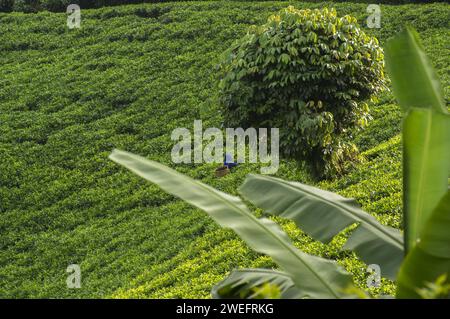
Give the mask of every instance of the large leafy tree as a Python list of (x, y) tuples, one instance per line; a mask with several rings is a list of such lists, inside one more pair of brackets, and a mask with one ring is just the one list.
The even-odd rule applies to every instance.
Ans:
[(290, 6), (269, 18), (267, 23), (263, 26), (251, 28), (246, 35), (235, 43), (226, 54), (221, 67), (222, 77), (220, 83), (222, 107), (225, 124), (231, 127), (280, 127), (280, 141), (281, 151), (288, 156), (306, 161), (321, 176), (343, 173), (346, 161), (358, 159), (356, 146), (342, 139), (341, 134), (349, 129), (362, 127), (366, 125), (369, 118), (367, 99), (385, 88), (384, 63), (383, 51), (376, 38), (367, 35), (359, 28), (356, 18), (349, 16), (339, 17), (334, 9), (298, 10)]

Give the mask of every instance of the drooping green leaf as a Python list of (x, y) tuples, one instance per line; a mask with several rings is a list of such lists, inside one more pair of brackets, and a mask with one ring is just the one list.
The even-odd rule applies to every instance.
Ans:
[(404, 195), (405, 232), (408, 250), (413, 247), (425, 223), (440, 200), (448, 190), (448, 174), (450, 170), (450, 115), (442, 114), (430, 109), (411, 109), (403, 123)]
[(400, 270), (398, 280), (397, 297), (402, 298), (419, 298), (418, 289), (422, 289), (429, 283), (435, 282), (437, 278), (446, 274), (447, 282), (450, 277), (450, 190), (446, 193), (432, 213), (431, 216), (425, 224), (421, 233), (420, 240), (408, 254)]
[(290, 241), (287, 235), (271, 220), (264, 218), (259, 219), (251, 214), (240, 198), (228, 195), (200, 182), (196, 181), (161, 164), (124, 151), (114, 150), (110, 157), (114, 161), (124, 166), (138, 175), (158, 185), (166, 191), (205, 211), (217, 222), (223, 227), (232, 229), (255, 251), (271, 256), (278, 264), (292, 279), (302, 294), (314, 298), (338, 298), (342, 296), (344, 289), (351, 285), (350, 275), (341, 268), (336, 262), (309, 255), (296, 248)]
[(361, 210), (354, 200), (345, 198), (339, 195), (310, 186), (295, 182), (289, 182), (268, 176), (256, 175), (249, 175), (240, 189), (240, 193), (251, 202), (269, 213), (293, 220), (299, 228), (315, 239), (328, 243), (331, 239), (348, 226), (355, 223), (359, 224), (356, 230), (352, 232), (344, 248), (354, 250), (362, 260), (369, 264), (377, 264), (381, 267), (382, 275), (391, 279), (395, 279), (399, 267), (403, 258), (403, 243), (402, 234), (397, 230), (390, 227), (381, 225), (375, 218)]
[(418, 39), (418, 35), (413, 29), (407, 28), (389, 41), (386, 46), (386, 64), (392, 83), (394, 93), (401, 107), (406, 111), (413, 107), (422, 108), (431, 108), (440, 113), (448, 113), (444, 101), (440, 84), (434, 71), (424, 52)]
[(291, 277), (284, 272), (267, 269), (240, 269), (232, 271), (228, 277), (213, 287), (212, 292), (213, 298), (245, 298), (252, 299), (255, 295), (255, 289), (265, 284), (275, 285), (280, 290), (280, 298), (285, 299), (296, 299), (305, 297), (299, 289), (295, 285)]

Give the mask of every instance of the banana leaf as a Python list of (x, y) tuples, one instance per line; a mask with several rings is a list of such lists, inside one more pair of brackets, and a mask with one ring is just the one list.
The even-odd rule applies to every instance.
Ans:
[(418, 289), (425, 287), (426, 283), (434, 282), (440, 276), (446, 274), (446, 279), (450, 278), (450, 191), (447, 191), (446, 195), (442, 198), (423, 228), (421, 235), (420, 240), (408, 254), (401, 268), (398, 279), (397, 294), (397, 298), (419, 298)]
[(262, 209), (267, 213), (277, 215), (294, 221), (298, 227), (313, 238), (322, 242), (327, 243), (348, 226), (355, 223), (360, 224), (351, 234), (343, 249), (352, 249), (364, 261), (368, 264), (379, 264), (383, 276), (394, 280), (404, 256), (403, 251), (403, 236), (399, 230), (380, 224), (374, 217), (363, 211), (355, 201), (330, 192), (296, 182), (290, 182), (267, 176), (249, 174), (239, 190), (243, 197)]
[(406, 111), (413, 107), (424, 108), (431, 108), (438, 112), (445, 114), (448, 113), (443, 97), (441, 85), (423, 49), (416, 31), (410, 28), (407, 28), (401, 32), (387, 42), (386, 47), (386, 64), (389, 75), (392, 81), (393, 92), (400, 106)]
[(409, 249), (413, 247), (418, 239), (422, 229), (439, 201), (446, 194), (448, 187), (448, 173), (450, 169), (450, 116), (436, 112), (430, 109), (411, 109), (404, 121), (403, 128), (404, 204), (405, 234)]
[(440, 84), (434, 71), (423, 50), (416, 32), (408, 28), (389, 41), (386, 48), (386, 61), (394, 92), (398, 102), (406, 112), (406, 116), (403, 127), (404, 157), (404, 190), (403, 194), (405, 239), (406, 251), (414, 247), (423, 226), (440, 199), (446, 193), (448, 186), (448, 175), (450, 171), (450, 116), (445, 105)]
[(309, 255), (296, 248), (291, 242), (286, 234), (271, 220), (264, 218), (258, 218), (251, 213), (239, 197), (235, 197), (216, 190), (209, 186), (179, 173), (172, 169), (158, 163), (130, 153), (115, 149), (109, 158), (115, 162), (122, 165), (138, 175), (158, 185), (166, 191), (203, 210), (218, 223), (223, 227), (232, 229), (255, 251), (271, 256), (276, 263), (290, 276), (302, 295), (312, 298), (339, 298), (344, 296), (344, 292), (351, 284), (351, 276), (334, 261)]

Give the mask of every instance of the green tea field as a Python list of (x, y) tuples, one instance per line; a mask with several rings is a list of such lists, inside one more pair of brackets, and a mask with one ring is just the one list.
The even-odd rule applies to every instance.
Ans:
[[(82, 10), (80, 29), (67, 29), (67, 14), (44, 11), (32, 14), (18, 12), (0, 13), (0, 298), (211, 298), (211, 288), (233, 269), (247, 267), (277, 267), (271, 258), (254, 252), (231, 231), (220, 228), (208, 215), (125, 170), (108, 159), (112, 149), (118, 148), (155, 160), (227, 193), (235, 194), (248, 173), (259, 173), (259, 164), (241, 164), (223, 178), (214, 177), (215, 164), (174, 164), (171, 160), (171, 131), (178, 127), (192, 128), (195, 119), (203, 119), (204, 126), (221, 127), (223, 116), (219, 103), (218, 66), (225, 50), (251, 26), (265, 23), (269, 16), (290, 4), (299, 9), (333, 7), (339, 15), (349, 14), (357, 18), (361, 27), (366, 33), (377, 37), (381, 46), (407, 24), (413, 26), (421, 36), (424, 48), (440, 78), (447, 104), (450, 96), (450, 6), (445, 3), (391, 5), (381, 4), (381, 28), (366, 28), (367, 3), (343, 2), (203, 2), (191, 1), (124, 5)], [(342, 177), (320, 180), (313, 178), (308, 169), (295, 160), (282, 158), (276, 177), (310, 184), (356, 199), (361, 206), (383, 224), (402, 230), (402, 113), (391, 91), (386, 91), (369, 105), (372, 119), (365, 129), (352, 131), (352, 139), (365, 158)], [(340, 234), (327, 246), (302, 233), (292, 222), (275, 218), (289, 234), (295, 245), (307, 253), (336, 260), (355, 277), (357, 286), (365, 287), (367, 277), (366, 266), (352, 251), (341, 251), (347, 232)], [(71, 264), (81, 265), (82, 289), (68, 289), (66, 267)], [(374, 295), (395, 293), (395, 283), (383, 278), (380, 288), (369, 288)]]

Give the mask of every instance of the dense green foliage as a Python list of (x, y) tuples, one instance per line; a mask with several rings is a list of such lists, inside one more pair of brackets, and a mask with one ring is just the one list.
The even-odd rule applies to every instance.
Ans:
[(14, 0), (0, 0), (0, 12), (9, 12), (13, 10), (14, 2)]
[(83, 9), (98, 8), (108, 6), (115, 6), (123, 4), (132, 4), (148, 2), (163, 2), (165, 1), (139, 0), (9, 0), (13, 2), (13, 7), (15, 11), (29, 12), (36, 12), (44, 10), (55, 12), (65, 12), (68, 5), (73, 4), (78, 4)]
[[(126, 4), (149, 3), (172, 2), (177, 2), (181, 0), (0, 0), (0, 12), (9, 12), (12, 10), (30, 13), (45, 10), (56, 12), (65, 12), (68, 5), (71, 4), (78, 4), (82, 9), (97, 8), (108, 6), (114, 6)], [(420, 3), (443, 2), (447, 0), (379, 0), (375, 3), (382, 4), (397, 4)], [(367, 3), (372, 3), (372, 0), (338, 0), (330, 2), (344, 2)], [(205, 0), (208, 1), (229, 1), (227, 0)], [(307, 0), (304, 2), (316, 2), (316, 0)], [(256, 0), (242, 0), (249, 2), (253, 2)], [(185, 0), (189, 2), (193, 0)]]
[(368, 99), (385, 88), (384, 65), (384, 56), (376, 38), (366, 35), (357, 24), (357, 20), (350, 16), (338, 17), (335, 10), (298, 10), (291, 6), (268, 18), (267, 24), (250, 29), (246, 35), (232, 46), (222, 66), (223, 77), (220, 84), (224, 119), (226, 127), (280, 127), (280, 151), (292, 158), (306, 161), (321, 175), (331, 176), (343, 173), (346, 161), (357, 157), (354, 144), (342, 140), (341, 134), (349, 130), (366, 126), (369, 116)]
[[(0, 297), (144, 297), (167, 298), (180, 297), (209, 298), (211, 287), (235, 268), (275, 266), (268, 257), (255, 254), (231, 232), (221, 229), (201, 212), (121, 169), (106, 158), (113, 147), (122, 148), (170, 165), (171, 132), (174, 127), (192, 128), (193, 119), (203, 118), (205, 125), (220, 127), (221, 120), (217, 108), (216, 67), (222, 53), (237, 39), (244, 35), (249, 25), (265, 23), (268, 16), (287, 5), (279, 2), (262, 3), (179, 3), (139, 5), (83, 11), (81, 30), (66, 30), (66, 14), (41, 13), (34, 15), (0, 13)], [(320, 187), (354, 198), (369, 212), (384, 224), (401, 229), (401, 154), (399, 137), (401, 112), (390, 94), (385, 94), (370, 111), (374, 119), (364, 131), (354, 134), (355, 142), (367, 160), (342, 178), (320, 183)], [(443, 3), (423, 6), (410, 5), (387, 7), (383, 14), (383, 28), (364, 31), (377, 37), (382, 45), (408, 21), (422, 34), (425, 48), (444, 83), (445, 98), (450, 96), (448, 55), (450, 10)], [(366, 278), (365, 267), (352, 253), (340, 251), (346, 235), (338, 236), (328, 245), (313, 241), (290, 223), (282, 222), (283, 226), (298, 247), (308, 253), (338, 260), (364, 287)], [(216, 179), (213, 173), (215, 165), (177, 166), (178, 170), (225, 192), (234, 193), (248, 173), (260, 171), (255, 165), (243, 165), (222, 179)], [(277, 176), (290, 180), (310, 182), (310, 177), (293, 162), (283, 161)], [(65, 268), (72, 263), (80, 263), (82, 274), (82, 290), (67, 289)], [(364, 4), (343, 4), (335, 4), (339, 15), (352, 14), (361, 22), (367, 17)], [(393, 285), (384, 279), (382, 287), (374, 292), (393, 293)], [(297, 3), (300, 8), (321, 8), (324, 3)]]

